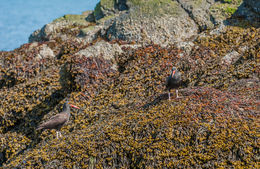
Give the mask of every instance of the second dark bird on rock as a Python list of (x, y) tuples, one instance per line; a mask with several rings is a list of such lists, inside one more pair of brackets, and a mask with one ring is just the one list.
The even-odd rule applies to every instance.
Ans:
[(178, 89), (181, 85), (182, 83), (181, 74), (177, 69), (176, 67), (173, 67), (171, 71), (171, 72), (170, 76), (167, 77), (166, 82), (166, 88), (168, 91), (168, 96), (170, 101), (170, 90), (172, 89), (176, 89), (176, 98), (179, 98), (178, 93)]
[(51, 119), (39, 125), (37, 129), (35, 130), (48, 129), (56, 129), (57, 140), (59, 138), (59, 134), (61, 136), (60, 130), (64, 124), (65, 124), (69, 121), (70, 115), (70, 107), (74, 107), (75, 108), (80, 109), (80, 108), (74, 105), (68, 103), (70, 102), (66, 101), (63, 105), (63, 111), (60, 113), (52, 117), (51, 118)]

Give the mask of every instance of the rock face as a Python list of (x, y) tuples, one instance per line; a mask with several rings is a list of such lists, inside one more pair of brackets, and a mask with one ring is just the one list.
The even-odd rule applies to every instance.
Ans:
[[(226, 3), (216, 2), (213, 0), (196, 0), (192, 1), (184, 0), (147, 0), (149, 1), (143, 0), (138, 1), (132, 0), (121, 0), (117, 1), (109, 0), (101, 0), (96, 6), (94, 11), (88, 11), (83, 14), (85, 15), (65, 15), (64, 17), (57, 19), (51, 23), (46, 25), (40, 30), (35, 31), (29, 38), (29, 42), (37, 41), (39, 42), (53, 39), (58, 37), (64, 40), (68, 38), (74, 38), (83, 43), (88, 43), (96, 39), (101, 33), (101, 36), (109, 40), (119, 39), (130, 42), (133, 41), (140, 43), (158, 43), (165, 45), (175, 43), (179, 43), (194, 36), (203, 31), (211, 29), (220, 25), (225, 24), (225, 20), (235, 13), (236, 17), (247, 17), (253, 23), (259, 21), (259, 2), (253, 1), (254, 0), (242, 2), (241, 0), (229, 1), (223, 1)], [(71, 30), (69, 34), (63, 34), (67, 30)], [(97, 25), (94, 24), (95, 21)]]
[[(83, 28), (80, 35), (86, 36), (85, 42), (90, 42), (96, 38), (99, 33), (109, 40), (119, 39), (127, 41), (134, 41), (140, 43), (152, 42), (166, 45), (171, 43), (180, 42), (197, 34), (202, 31), (216, 27), (224, 21), (229, 15), (225, 12), (231, 9), (222, 7), (220, 3), (212, 0), (194, 0), (196, 1), (178, 0), (174, 1), (170, 0), (142, 0), (138, 1), (132, 0), (121, 0), (117, 1), (109, 0), (101, 0), (96, 6), (93, 13), (88, 12), (88, 15), (66, 15), (63, 17), (58, 19), (32, 34), (29, 39), (30, 42), (37, 41), (43, 41), (52, 39), (58, 36), (65, 39), (67, 35), (61, 36), (64, 31), (60, 30), (70, 27), (75, 24), (79, 25)], [(94, 21), (93, 15), (99, 26), (93, 26), (86, 21)], [(237, 8), (241, 3), (236, 2), (232, 5), (232, 10)], [(219, 8), (227, 10), (218, 14), (217, 12)], [(91, 25), (89, 29), (87, 25)]]
[[(55, 20), (51, 23), (47, 24), (41, 29), (36, 31), (32, 34), (31, 34), (29, 38), (29, 42), (41, 42), (50, 40), (54, 39), (58, 37), (62, 38), (64, 40), (68, 39), (66, 38), (71, 38), (71, 36), (76, 35), (79, 33), (77, 31), (78, 27), (87, 27), (91, 23), (86, 20), (86, 16), (84, 15), (66, 15), (62, 17)], [(64, 33), (68, 31), (66, 30), (72, 30), (69, 35)], [(75, 30), (72, 29), (75, 28)]]
[(121, 54), (123, 52), (119, 45), (117, 44), (111, 44), (102, 40), (102, 41), (97, 42), (95, 45), (87, 47), (86, 49), (82, 50), (81, 49), (78, 53), (74, 54), (79, 56), (77, 57), (102, 57), (107, 60), (111, 60), (116, 59), (113, 57), (117, 54)]
[[(87, 11), (79, 15), (66, 15), (46, 25), (41, 29), (34, 32), (30, 37), (30, 42), (13, 51), (0, 53), (0, 168), (146, 168), (258, 168), (259, 158), (258, 132), (259, 114), (258, 90), (260, 85), (258, 60), (259, 56), (260, 33), (259, 22), (256, 22), (259, 17), (259, 1), (224, 0), (220, 1), (204, 0), (101, 0), (93, 11)], [(68, 96), (71, 103), (77, 105), (81, 110), (71, 112), (71, 120), (62, 130), (64, 137), (59, 140), (55, 140), (55, 135), (51, 130), (39, 133), (35, 130), (38, 124), (56, 114)], [(181, 98), (168, 101), (168, 96), (165, 90), (165, 79), (174, 65), (182, 74), (183, 84), (178, 92)]]
[(246, 5), (247, 5), (252, 9), (253, 9), (254, 12), (257, 13), (256, 17), (259, 17), (260, 13), (260, 2), (257, 0), (247, 0), (249, 1), (244, 1)]
[[(151, 42), (165, 44), (172, 42), (180, 41), (193, 35), (197, 34), (198, 28), (193, 20), (189, 16), (181, 6), (180, 4), (174, 1), (168, 1), (156, 2), (152, 1), (144, 2), (146, 1), (135, 2), (127, 1), (130, 9), (128, 13), (125, 13), (117, 17), (108, 24), (110, 25), (105, 35), (110, 40), (116, 39), (120, 39), (128, 41), (147, 42)], [(159, 4), (161, 8), (156, 8)]]

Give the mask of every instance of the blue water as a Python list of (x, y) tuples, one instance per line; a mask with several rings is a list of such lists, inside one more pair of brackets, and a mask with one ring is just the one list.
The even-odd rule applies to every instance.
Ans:
[(88, 10), (93, 10), (95, 6), (100, 0), (0, 0), (0, 51), (9, 51), (19, 47), (21, 45), (28, 42), (29, 35), (34, 31), (41, 28), (41, 27), (57, 18), (62, 16), (66, 14), (81, 14), (81, 12)]

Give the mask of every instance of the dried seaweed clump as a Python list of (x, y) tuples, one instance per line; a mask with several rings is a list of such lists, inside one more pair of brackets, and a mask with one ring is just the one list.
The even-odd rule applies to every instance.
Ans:
[[(85, 47), (85, 45), (76, 45), (73, 41), (61, 42), (59, 43), (54, 41), (52, 42), (26, 44), (11, 52), (1, 52), (0, 60), (1, 66), (0, 80), (1, 84), (0, 89), (0, 102), (1, 106), (0, 111), (0, 129), (1, 141), (3, 142), (0, 153), (0, 166), (24, 151), (36, 144), (40, 141), (38, 134), (35, 131), (36, 126), (46, 117), (45, 115), (56, 108), (60, 106), (59, 102), (63, 100), (72, 90), (75, 90), (73, 78), (65, 78), (72, 76), (71, 72), (67, 72), (67, 74), (63, 74), (62, 68), (71, 63), (71, 56), (80, 49)], [(57, 45), (65, 50), (74, 49), (69, 52), (62, 54), (58, 57), (59, 52)], [(53, 49), (52, 55), (42, 55), (41, 52), (44, 49), (50, 50)], [(60, 82), (64, 79), (67, 80), (66, 84), (70, 84), (70, 87)], [(6, 140), (12, 140), (7, 145)]]
[(43, 48), (44, 44), (27, 44), (22, 47), (17, 49), (13, 52), (1, 52), (0, 55), (0, 65), (1, 63), (0, 72), (0, 88), (7, 87), (11, 87), (17, 84), (25, 82), (29, 79), (34, 78), (40, 74), (43, 71), (47, 69), (53, 64), (54, 60), (53, 56), (48, 55), (44, 57), (43, 58), (40, 54), (39, 56), (39, 51)]
[(227, 89), (231, 84), (240, 79), (247, 78), (252, 78), (256, 77), (259, 72), (259, 66), (257, 63), (257, 59), (260, 55), (259, 50), (259, 46), (260, 42), (259, 37), (259, 29), (252, 28), (244, 29), (238, 28), (228, 27), (223, 34), (215, 35), (204, 37), (197, 39), (197, 45), (192, 51), (190, 56), (184, 57), (179, 61), (179, 67), (185, 71), (185, 77), (190, 85), (191, 86), (209, 86), (220, 89)]
[(112, 61), (104, 59), (103, 57), (98, 58), (90, 57), (84, 57), (86, 56), (79, 57), (75, 56), (73, 59), (73, 64), (71, 72), (76, 75), (75, 80), (75, 81), (83, 93), (85, 92), (91, 96), (96, 94), (103, 83), (105, 81), (110, 81), (110, 78), (116, 75), (117, 74), (116, 70), (111, 66), (113, 66)]

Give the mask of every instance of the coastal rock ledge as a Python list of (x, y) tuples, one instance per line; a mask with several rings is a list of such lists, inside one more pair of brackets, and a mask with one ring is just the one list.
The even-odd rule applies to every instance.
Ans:
[[(259, 98), (260, 18), (260, 4), (257, 0), (101, 0), (92, 11), (85, 11), (80, 15), (64, 15), (31, 34), (28, 43), (10, 52), (0, 51), (0, 168), (153, 168), (259, 168)], [(36, 131), (37, 126), (59, 112), (67, 98), (72, 104), (82, 108), (78, 110), (72, 110), (69, 122), (61, 129), (62, 137), (57, 140), (55, 130)], [(182, 84), (179, 90), (180, 98), (176, 98), (174, 89), (170, 92), (172, 96), (170, 101), (165, 87), (165, 81), (173, 65), (182, 73)]]

